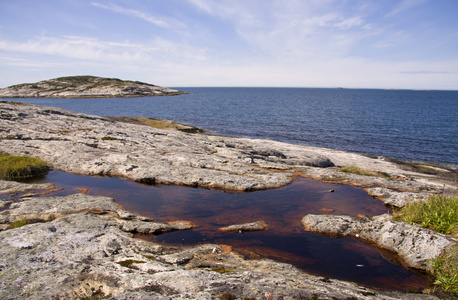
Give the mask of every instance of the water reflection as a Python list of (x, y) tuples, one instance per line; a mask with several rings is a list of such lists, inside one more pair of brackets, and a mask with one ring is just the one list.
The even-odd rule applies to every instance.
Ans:
[[(331, 238), (311, 233), (305, 232), (300, 222), (303, 216), (310, 213), (317, 214), (343, 214), (353, 216), (360, 214), (371, 216), (382, 214), (388, 211), (382, 203), (372, 198), (362, 189), (349, 186), (329, 184), (305, 178), (299, 178), (289, 185), (283, 188), (247, 193), (231, 193), (219, 191), (175, 186), (147, 186), (116, 178), (101, 178), (84, 176), (52, 171), (48, 175), (45, 181), (55, 183), (56, 187), (65, 189), (52, 195), (62, 195), (80, 192), (78, 188), (87, 188), (89, 194), (111, 196), (127, 210), (146, 216), (151, 217), (160, 222), (179, 220), (190, 221), (199, 226), (191, 230), (175, 232), (156, 236), (137, 236), (144, 239), (165, 244), (193, 245), (207, 243), (213, 243), (230, 245), (240, 253), (251, 259), (268, 258), (292, 264), (310, 273), (322, 276), (350, 281), (376, 288), (403, 290), (423, 289), (429, 283), (427, 278), (402, 267), (396, 261), (396, 256), (351, 238)], [(223, 232), (217, 229), (229, 225), (250, 222), (264, 220), (268, 225), (268, 229), (261, 232), (239, 233)]]

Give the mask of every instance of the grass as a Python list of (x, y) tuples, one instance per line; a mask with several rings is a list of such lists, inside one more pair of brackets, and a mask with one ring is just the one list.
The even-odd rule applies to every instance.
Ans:
[[(425, 202), (414, 202), (405, 207), (398, 213), (394, 214), (394, 220), (401, 221), (411, 224), (417, 224), (429, 229), (445, 234), (458, 237), (458, 196), (452, 196), (436, 195), (431, 197)], [(458, 294), (458, 245), (454, 245), (443, 254), (432, 261), (433, 271), (436, 278), (435, 284), (441, 286), (445, 291)]]
[(0, 179), (7, 180), (11, 180), (27, 178), (36, 177), (44, 175), (49, 171), (49, 167), (45, 161), (39, 158), (23, 156), (16, 156), (10, 155), (6, 153), (0, 153)]
[(395, 220), (406, 222), (410, 224), (417, 224), (429, 229), (445, 234), (452, 235), (458, 238), (458, 196), (449, 197), (442, 195), (429, 196), (431, 197), (425, 202), (414, 202), (401, 209), (402, 210), (394, 215)]
[(358, 175), (368, 176), (372, 176), (384, 178), (390, 178), (390, 175), (386, 174), (386, 173), (374, 171), (353, 166), (348, 166), (350, 167), (342, 167), (340, 170), (341, 172), (350, 173)]
[(11, 222), (7, 228), (8, 229), (14, 229), (22, 227), (26, 225), (43, 222), (43, 221), (36, 219), (26, 219), (22, 220), (18, 220)]
[(433, 265), (434, 274), (436, 278), (435, 284), (441, 286), (445, 291), (453, 293), (458, 295), (458, 245), (455, 245), (450, 248), (442, 255), (432, 261)]

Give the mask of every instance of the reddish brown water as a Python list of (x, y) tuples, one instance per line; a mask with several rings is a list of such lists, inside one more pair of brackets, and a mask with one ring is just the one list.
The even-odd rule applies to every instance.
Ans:
[[(163, 222), (178, 220), (188, 220), (199, 226), (197, 228), (155, 236), (140, 236), (145, 239), (166, 244), (193, 245), (205, 243), (213, 243), (230, 245), (237, 251), (249, 258), (269, 258), (293, 264), (307, 272), (321, 276), (351, 281), (371, 287), (404, 291), (422, 289), (430, 283), (428, 278), (403, 267), (396, 262), (397, 257), (353, 238), (331, 238), (304, 231), (301, 220), (306, 214), (343, 214), (353, 216), (360, 214), (371, 216), (388, 212), (387, 208), (380, 202), (372, 198), (362, 189), (349, 186), (329, 184), (305, 178), (299, 178), (286, 187), (270, 190), (247, 193), (229, 193), (220, 191), (174, 186), (147, 186), (116, 178), (97, 178), (54, 171), (49, 173), (45, 181), (55, 183), (56, 187), (65, 189), (52, 195), (63, 195), (79, 192), (78, 188), (89, 188), (89, 194), (110, 196), (130, 211), (146, 216), (153, 217), (156, 221)], [(264, 220), (269, 228), (264, 231), (239, 234), (219, 231), (219, 227), (249, 222)], [(322, 210), (334, 210), (330, 212)]]

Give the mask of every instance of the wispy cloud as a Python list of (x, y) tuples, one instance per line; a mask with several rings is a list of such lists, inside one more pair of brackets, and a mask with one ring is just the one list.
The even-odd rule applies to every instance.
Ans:
[(371, 27), (359, 9), (341, 10), (335, 6), (333, 1), (286, 1), (275, 0), (266, 2), (257, 0), (249, 1), (234, 1), (230, 2), (216, 1), (187, 0), (197, 8), (215, 18), (222, 20), (226, 23), (230, 23), (242, 41), (252, 47), (251, 51), (263, 54), (266, 59), (282, 59), (281, 54), (285, 55), (284, 59), (289, 59), (295, 54), (297, 59), (338, 55), (345, 55), (351, 47), (357, 43), (361, 38)]
[(39, 61), (28, 59), (12, 57), (2, 56), (1, 58), (0, 56), (0, 61), (3, 65), (8, 66), (15, 66), (33, 68), (47, 68), (58, 67), (62, 65), (62, 64), (54, 62), (49, 62)]
[(419, 6), (425, 3), (428, 0), (403, 0), (397, 5), (396, 5), (394, 9), (389, 12), (386, 16), (387, 17), (392, 17), (398, 14), (411, 9), (415, 7)]
[(206, 59), (203, 55), (208, 49), (193, 47), (186, 45), (177, 45), (164, 39), (158, 38), (148, 44), (140, 44), (125, 42), (121, 43), (117, 42), (104, 41), (97, 38), (83, 37), (76, 36), (54, 37), (41, 36), (25, 42), (17, 42), (5, 40), (0, 40), (0, 50), (18, 53), (30, 53), (52, 55), (76, 59), (92, 61), (112, 62), (116, 62), (120, 64), (137, 63), (144, 63), (159, 60), (175, 60), (178, 62), (187, 59), (192, 59), (199, 60)]
[(129, 8), (122, 7), (114, 4), (108, 4), (108, 5), (96, 2), (92, 2), (91, 4), (96, 7), (117, 13), (118, 13), (141, 19), (157, 26), (165, 28), (169, 28), (179, 26), (183, 28), (184, 24), (174, 19), (169, 19), (171, 18), (166, 19), (151, 15), (141, 11)]

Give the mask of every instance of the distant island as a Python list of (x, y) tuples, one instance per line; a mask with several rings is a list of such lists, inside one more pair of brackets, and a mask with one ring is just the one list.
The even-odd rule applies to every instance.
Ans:
[(131, 97), (158, 96), (188, 94), (184, 92), (137, 81), (122, 80), (115, 78), (107, 78), (85, 75), (87, 76), (75, 76), (61, 77), (42, 81), (35, 83), (27, 83), (10, 86), (6, 88), (0, 89), (0, 97), (9, 98), (97, 98), (120, 97)]

